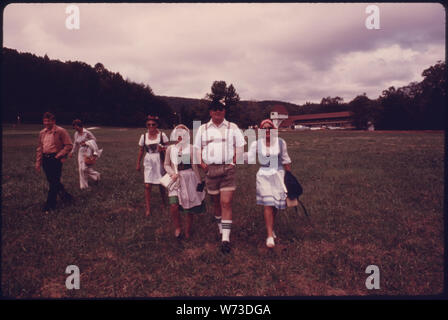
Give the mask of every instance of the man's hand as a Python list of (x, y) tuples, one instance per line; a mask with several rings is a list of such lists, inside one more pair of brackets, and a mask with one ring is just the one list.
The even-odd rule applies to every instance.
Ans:
[(39, 164), (36, 164), (35, 167), (35, 171), (36, 173), (40, 173), (41, 172), (41, 168)]
[(136, 170), (139, 171), (140, 171), (141, 167), (139, 162), (136, 167)]
[(66, 161), (66, 158), (62, 156), (58, 155), (57, 156), (56, 154), (55, 159), (59, 160), (62, 164), (63, 163)]

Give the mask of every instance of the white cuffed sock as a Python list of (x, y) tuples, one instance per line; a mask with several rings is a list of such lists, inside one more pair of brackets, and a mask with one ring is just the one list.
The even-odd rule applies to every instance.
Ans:
[(232, 220), (222, 220), (222, 241), (230, 241), (230, 234), (231, 230)]

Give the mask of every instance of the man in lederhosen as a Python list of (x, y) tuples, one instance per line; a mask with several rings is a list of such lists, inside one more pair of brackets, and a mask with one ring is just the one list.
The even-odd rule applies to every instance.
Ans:
[(230, 234), (232, 223), (232, 200), (233, 194), (236, 188), (235, 177), (237, 157), (242, 156), (245, 143), (246, 143), (242, 134), (237, 125), (225, 119), (226, 108), (220, 101), (214, 100), (209, 105), (210, 121), (200, 126), (196, 135), (194, 146), (200, 155), (200, 165), (206, 173), (206, 187), (207, 191), (211, 196), (213, 201), (215, 218), (218, 224), (219, 230), (222, 236), (221, 249), (223, 253), (229, 253), (231, 249), (230, 244)]

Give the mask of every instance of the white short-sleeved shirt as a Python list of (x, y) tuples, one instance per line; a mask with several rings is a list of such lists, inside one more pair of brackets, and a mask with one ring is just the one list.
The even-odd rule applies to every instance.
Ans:
[[(264, 162), (263, 164), (268, 166), (260, 166), (260, 173), (267, 173), (273, 170), (277, 170), (282, 169), (284, 164), (290, 164), (291, 160), (287, 151), (287, 147), (286, 142), (281, 138), (273, 139), (269, 148), (266, 144), (265, 139), (259, 139), (251, 143), (248, 152), (248, 163), (255, 163), (257, 156), (260, 162)], [(280, 147), (280, 143), (284, 144)]]
[(200, 126), (196, 134), (193, 146), (198, 150), (202, 150), (202, 159), (207, 164), (216, 164), (233, 163), (233, 157), (236, 151), (235, 148), (243, 147), (246, 143), (243, 134), (236, 124), (225, 120), (218, 126), (212, 120)]

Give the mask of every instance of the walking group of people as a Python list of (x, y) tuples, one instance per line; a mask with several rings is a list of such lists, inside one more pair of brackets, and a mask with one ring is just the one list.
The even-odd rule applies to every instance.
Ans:
[(67, 158), (72, 157), (74, 153), (78, 152), (78, 168), (79, 172), (80, 188), (84, 189), (88, 188), (88, 179), (90, 178), (97, 184), (100, 180), (100, 173), (93, 169), (96, 159), (101, 156), (102, 150), (98, 148), (95, 136), (88, 130), (84, 128), (82, 122), (78, 119), (74, 120), (72, 124), (75, 130), (74, 145), (66, 129), (56, 125), (56, 118), (52, 113), (46, 112), (43, 116), (43, 121), (44, 129), (40, 131), (38, 141), (36, 156), (35, 170), (39, 173), (42, 166), (49, 184), (49, 189), (47, 199), (42, 209), (45, 213), (55, 209), (58, 195), (63, 202), (71, 202), (73, 199), (72, 195), (66, 191), (61, 181), (62, 167)]
[[(190, 131), (186, 125), (178, 124), (171, 133), (170, 138), (158, 129), (160, 119), (156, 116), (148, 116), (146, 120), (147, 131), (140, 136), (136, 170), (140, 171), (143, 158), (146, 216), (151, 216), (151, 190), (153, 185), (158, 185), (164, 209), (168, 205), (174, 229), (174, 236), (179, 239), (183, 236), (188, 239), (191, 235), (192, 224), (194, 215), (205, 211), (205, 197), (207, 192), (212, 199), (214, 215), (221, 238), (221, 250), (225, 253), (231, 252), (230, 237), (232, 225), (232, 201), (236, 186), (236, 163), (242, 163), (241, 159), (245, 159), (249, 163), (256, 163), (257, 154), (260, 166), (256, 176), (256, 204), (263, 206), (263, 210), (267, 233), (266, 246), (272, 249), (275, 245), (274, 222), (278, 209), (286, 209), (287, 190), (283, 181), (286, 170), (290, 171), (291, 160), (288, 154), (286, 142), (280, 138), (271, 134), (271, 130), (277, 129), (270, 119), (263, 120), (259, 127), (267, 133), (251, 143), (245, 156), (244, 151), (245, 139), (237, 125), (225, 119), (226, 109), (220, 101), (211, 101), (209, 105), (210, 121), (200, 126), (192, 144), (190, 142)], [(95, 137), (88, 131), (82, 128), (82, 123), (78, 120), (73, 122), (75, 130), (75, 147), (72, 152), (72, 145), (67, 132), (54, 124), (49, 126), (46, 112), (43, 120), (45, 128), (40, 134), (36, 170), (40, 165), (40, 159), (51, 159), (51, 166), (44, 161), (42, 165), (50, 185), (46, 209), (54, 207), (57, 194), (67, 194), (60, 182), (60, 172), (65, 155), (72, 155), (79, 147), (78, 156), (81, 189), (87, 187), (87, 177), (99, 182), (100, 174), (83, 162), (86, 153), (97, 157), (101, 154), (95, 142)], [(180, 211), (186, 214), (184, 231), (181, 227)], [(200, 170), (204, 172), (205, 180), (201, 178)], [(169, 184), (162, 183), (169, 179)]]

